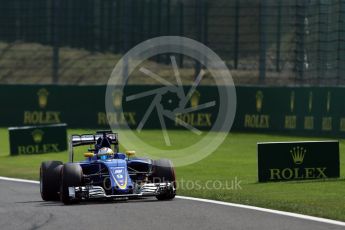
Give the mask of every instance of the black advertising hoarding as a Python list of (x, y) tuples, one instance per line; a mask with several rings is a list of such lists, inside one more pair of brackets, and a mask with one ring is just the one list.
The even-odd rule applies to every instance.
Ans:
[[(123, 113), (113, 113), (107, 114), (105, 110), (105, 98), (106, 86), (38, 85), (0, 85), (0, 126), (4, 127), (13, 126), (21, 126), (42, 125), (58, 123), (67, 123), (70, 128), (80, 128), (109, 129), (108, 123), (128, 124), (132, 128), (136, 128), (142, 119), (154, 96), (145, 97), (134, 101), (126, 102), (125, 97), (132, 95), (162, 87), (158, 85), (127, 85), (122, 93), (114, 92), (111, 98), (114, 108), (118, 108), (122, 105), (124, 109)], [(237, 110), (232, 130), (241, 131), (278, 132), (297, 135), (341, 136), (345, 135), (345, 106), (342, 106), (345, 95), (345, 88), (341, 87), (268, 87), (236, 86), (237, 100)], [(184, 114), (175, 114), (175, 119), (166, 119), (166, 128), (171, 129), (186, 129), (178, 123), (178, 119), (201, 130), (207, 130), (211, 129), (218, 116), (218, 109), (219, 98), (217, 86), (198, 86), (186, 107), (194, 107), (211, 101), (215, 101), (216, 106), (205, 109)], [(154, 110), (143, 129), (161, 129), (157, 114)], [(174, 96), (167, 95), (161, 98), (165, 100), (160, 101), (164, 109), (175, 110), (173, 106), (179, 105)], [(184, 86), (185, 92), (189, 90), (190, 86)], [(169, 104), (170, 98), (174, 102)]]
[(80, 128), (93, 128), (97, 127), (97, 118), (98, 112), (104, 112), (104, 104), (105, 86), (67, 86), (45, 85), (0, 85), (0, 106), (2, 109), (0, 112), (0, 126), (31, 126), (63, 123), (67, 123), (69, 127)]
[(341, 87), (268, 87), (264, 86), (260, 87), (246, 87), (237, 87), (238, 106), (234, 125), (234, 129), (244, 131), (253, 131), (268, 132), (272, 131), (286, 134), (311, 135), (327, 136), (331, 135), (336, 136), (342, 136), (345, 132), (345, 108), (342, 104), (342, 100), (345, 96), (345, 88)]
[(259, 182), (282, 181), (294, 180), (315, 179), (338, 178), (340, 174), (339, 147), (339, 141), (310, 141), (308, 142), (273, 142), (259, 143), (257, 144), (258, 152), (258, 176)]
[(9, 132), (10, 146), (10, 155), (18, 155), (46, 153), (53, 152), (59, 152), (67, 150), (67, 130), (66, 132), (67, 124), (52, 124), (54, 125), (36, 126), (12, 127), (8, 128)]
[[(112, 95), (113, 106), (117, 109), (123, 106), (123, 113), (113, 113), (107, 114), (105, 110), (105, 98), (106, 86), (73, 86), (35, 85), (31, 86), (19, 85), (18, 86), (12, 85), (8, 86), (0, 85), (0, 118), (0, 126), (21, 126), (42, 125), (58, 123), (67, 123), (70, 128), (84, 128), (105, 129), (109, 128), (108, 123), (128, 124), (131, 128), (136, 128), (142, 119), (147, 109), (152, 102), (152, 96), (141, 98), (134, 101), (126, 102), (124, 97), (158, 88), (161, 86), (138, 86), (134, 85), (126, 86), (123, 93), (114, 92)], [(216, 106), (198, 111), (185, 114), (175, 114), (177, 119), (166, 119), (166, 125), (168, 129), (184, 129), (177, 121), (182, 121), (192, 126), (202, 130), (207, 130), (211, 128), (217, 117), (218, 111), (218, 100), (219, 102), (217, 87), (201, 86), (193, 93), (187, 107), (196, 107), (201, 104), (206, 102), (215, 101)], [(180, 98), (175, 99), (175, 95), (169, 95), (172, 93), (168, 92), (162, 96), (161, 103), (164, 109), (171, 110), (175, 109), (171, 106), (178, 105)], [(157, 112), (153, 111), (150, 116), (143, 129), (160, 129), (160, 123), (156, 121), (158, 120)], [(185, 87), (186, 93), (190, 87)]]

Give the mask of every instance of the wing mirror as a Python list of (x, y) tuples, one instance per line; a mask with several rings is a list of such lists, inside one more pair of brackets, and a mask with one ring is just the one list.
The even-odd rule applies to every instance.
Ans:
[(136, 152), (137, 151), (132, 150), (128, 150), (125, 152), (128, 157), (132, 157), (135, 156)]
[(94, 153), (90, 152), (86, 152), (88, 153), (84, 153), (84, 157), (93, 157), (94, 155)]

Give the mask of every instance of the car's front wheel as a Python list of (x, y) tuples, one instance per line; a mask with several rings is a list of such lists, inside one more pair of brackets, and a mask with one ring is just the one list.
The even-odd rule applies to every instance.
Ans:
[(61, 173), (61, 177), (60, 196), (60, 200), (65, 204), (70, 204), (75, 203), (79, 201), (78, 198), (76, 198), (70, 197), (69, 192), (69, 187), (75, 187), (82, 186), (83, 177), (83, 173), (82, 169), (79, 164), (67, 163), (65, 165), (64, 163)]
[(171, 161), (166, 159), (161, 159), (159, 160), (154, 160), (153, 163), (153, 167), (152, 182), (157, 183), (169, 182), (172, 183), (172, 187), (168, 188), (168, 189), (155, 197), (159, 200), (170, 200), (174, 198), (176, 194), (176, 182), (175, 173), (173, 165)]

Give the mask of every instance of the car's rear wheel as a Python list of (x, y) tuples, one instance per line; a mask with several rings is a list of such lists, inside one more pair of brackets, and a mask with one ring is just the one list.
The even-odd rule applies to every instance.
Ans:
[(155, 183), (159, 183), (168, 182), (172, 183), (173, 186), (169, 188), (162, 193), (155, 197), (159, 200), (170, 200), (174, 198), (176, 194), (176, 182), (175, 173), (173, 165), (171, 161), (166, 159), (162, 159), (158, 160), (154, 160), (153, 163), (153, 167), (152, 182)]
[(58, 161), (46, 161), (41, 163), (40, 172), (40, 190), (41, 196), (44, 201), (52, 201), (59, 200), (59, 195), (58, 195), (60, 184), (59, 185), (60, 179), (60, 173), (62, 166), (62, 162)]
[(69, 187), (75, 187), (82, 186), (83, 177), (83, 173), (82, 169), (79, 164), (67, 163), (65, 165), (64, 163), (61, 173), (61, 177), (60, 196), (60, 200), (65, 204), (69, 204), (76, 203), (80, 200), (77, 197), (72, 199), (69, 195)]

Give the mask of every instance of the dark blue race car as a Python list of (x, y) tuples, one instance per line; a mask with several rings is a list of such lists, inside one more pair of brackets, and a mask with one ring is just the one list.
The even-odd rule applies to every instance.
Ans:
[[(56, 200), (60, 200), (65, 204), (75, 203), (83, 200), (96, 199), (124, 199), (137, 198), (147, 196), (154, 196), (159, 200), (170, 200), (174, 198), (176, 193), (176, 184), (174, 168), (170, 160), (163, 159), (159, 160), (154, 160), (135, 157), (135, 151), (129, 151), (120, 154), (119, 149), (118, 135), (109, 131), (100, 131), (95, 134), (72, 135), (70, 139), (70, 162), (64, 164), (59, 161), (48, 161), (42, 162), (40, 169), (40, 189), (42, 199), (46, 201)], [(77, 146), (83, 146), (90, 145), (87, 153), (84, 153), (86, 160), (79, 162), (74, 162), (74, 153), (73, 148)]]

